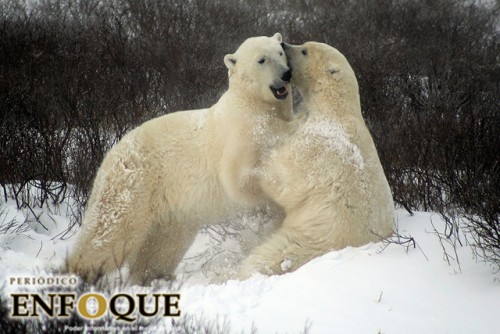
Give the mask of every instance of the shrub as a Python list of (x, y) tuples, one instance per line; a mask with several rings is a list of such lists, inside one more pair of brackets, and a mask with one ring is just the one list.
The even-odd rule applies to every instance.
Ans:
[[(27, 6), (24, 1), (8, 0), (0, 3), (0, 180), (5, 198), (15, 198), (19, 206), (40, 205), (49, 200), (57, 202), (71, 196), (83, 208), (96, 171), (106, 151), (130, 129), (152, 117), (177, 110), (204, 107), (213, 104), (226, 86), (226, 71), (222, 62), (223, 55), (234, 51), (243, 40), (252, 35), (271, 35), (279, 30), (291, 44), (317, 39), (333, 45), (346, 55), (358, 76), (363, 113), (374, 138), (396, 202), (409, 210), (434, 210), (449, 218), (468, 217), (470, 224), (468, 229), (479, 247), (499, 254), (499, 198), (500, 115), (498, 111), (500, 83), (500, 35), (498, 31), (499, 5), (453, 0), (420, 1), (412, 0), (346, 1), (334, 0), (254, 1), (198, 1), (154, 0), (145, 2), (104, 0), (76, 1), (49, 0)], [(21, 191), (33, 179), (42, 191), (36, 203), (26, 203)]]

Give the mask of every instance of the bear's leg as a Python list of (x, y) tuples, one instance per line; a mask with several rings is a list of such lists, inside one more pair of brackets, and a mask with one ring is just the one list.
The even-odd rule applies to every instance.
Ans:
[[(139, 251), (140, 244), (143, 244), (146, 233), (144, 232), (145, 226), (139, 226), (139, 224), (130, 224), (129, 221), (138, 221), (132, 212), (128, 214), (124, 213), (119, 219), (114, 220), (112, 225), (108, 226), (104, 233), (91, 228), (86, 228), (83, 232), (78, 245), (68, 259), (68, 270), (77, 274), (89, 283), (95, 283), (101, 276), (106, 274), (123, 266), (128, 259), (133, 258)], [(148, 222), (142, 221), (143, 225), (148, 225)], [(103, 223), (98, 220), (97, 223)]]
[(70, 256), (67, 263), (69, 272), (76, 273), (86, 281), (90, 283), (95, 283), (104, 275), (123, 266), (130, 254), (136, 252), (137, 247), (136, 243), (137, 239), (134, 240), (130, 239), (128, 241), (120, 240), (115, 240), (114, 238), (107, 242), (98, 245), (91, 242), (85, 243), (81, 243), (78, 247)]
[(157, 218), (140, 249), (135, 260), (131, 263), (130, 280), (136, 284), (147, 285), (154, 279), (162, 278), (167, 280), (174, 279), (174, 271), (186, 252), (193, 242), (199, 230), (195, 224), (179, 223), (178, 221), (164, 220)]
[(293, 271), (315, 257), (324, 253), (324, 250), (317, 246), (302, 232), (283, 226), (275, 232), (261, 244), (255, 248), (243, 262), (238, 277), (240, 279), (245, 279), (257, 272), (268, 275), (281, 274)]
[[(124, 172), (120, 170), (115, 174), (100, 172), (96, 181), (96, 186), (91, 195), (76, 247), (69, 256), (67, 263), (69, 272), (76, 273), (88, 282), (95, 283), (102, 275), (119, 268), (130, 258), (135, 258), (139, 248), (143, 243), (151, 224), (151, 219), (147, 217), (148, 200), (146, 195), (141, 191), (144, 187), (141, 179), (137, 177), (132, 178)], [(130, 182), (131, 178), (134, 182)]]

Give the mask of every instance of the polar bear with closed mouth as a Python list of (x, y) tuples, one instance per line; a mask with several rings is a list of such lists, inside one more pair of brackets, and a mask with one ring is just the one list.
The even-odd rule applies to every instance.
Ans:
[(297, 86), (303, 98), (300, 111), (307, 115), (307, 120), (288, 141), (275, 148), (265, 166), (265, 178), (262, 186), (267, 195), (284, 209), (286, 216), (281, 226), (260, 245), (253, 250), (241, 266), (240, 278), (246, 278), (257, 272), (268, 274), (280, 274), (295, 270), (310, 260), (331, 250), (336, 250), (349, 246), (358, 246), (378, 241), (392, 234), (394, 223), (394, 207), (391, 192), (371, 136), (362, 117), (356, 77), (346, 58), (337, 50), (323, 43), (309, 42), (299, 46), (284, 45), (293, 73), (292, 84)]
[(150, 120), (128, 133), (106, 155), (97, 173), (76, 245), (68, 257), (68, 270), (93, 283), (100, 273), (106, 273), (128, 263), (131, 282), (145, 284), (156, 278), (165, 278), (172, 274), (202, 225), (217, 222), (248, 207), (256, 207), (268, 199), (261, 190), (258, 170), (264, 155), (285, 139), (295, 128), (289, 82), (291, 77), (280, 34), (276, 34), (272, 37), (255, 37), (247, 39), (234, 54), (226, 55), (224, 61), (228, 69), (229, 88), (214, 106), (208, 109), (177, 112)]

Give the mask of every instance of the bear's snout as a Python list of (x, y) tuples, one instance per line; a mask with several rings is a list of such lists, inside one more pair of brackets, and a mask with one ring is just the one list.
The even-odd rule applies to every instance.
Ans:
[(290, 82), (292, 75), (291, 69), (289, 69), (282, 75), (281, 80), (282, 80), (286, 82)]

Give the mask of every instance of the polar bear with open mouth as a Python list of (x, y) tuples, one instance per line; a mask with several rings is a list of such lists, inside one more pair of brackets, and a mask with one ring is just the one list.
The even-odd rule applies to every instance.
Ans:
[(208, 109), (177, 112), (150, 120), (130, 132), (108, 152), (98, 170), (75, 248), (71, 251), (68, 260), (68, 269), (92, 283), (102, 273), (106, 273), (128, 263), (131, 282), (145, 284), (156, 278), (169, 278), (194, 239), (200, 227), (205, 224), (215, 223), (248, 207), (256, 207), (268, 199), (259, 187), (261, 174), (257, 172), (265, 155), (282, 142), (296, 129), (292, 107), (290, 84), (291, 74), (281, 42), (281, 34), (270, 37), (255, 37), (247, 39), (234, 54), (226, 55), (224, 61), (228, 69), (229, 87), (217, 103)]

